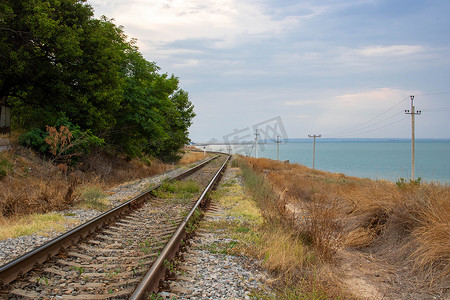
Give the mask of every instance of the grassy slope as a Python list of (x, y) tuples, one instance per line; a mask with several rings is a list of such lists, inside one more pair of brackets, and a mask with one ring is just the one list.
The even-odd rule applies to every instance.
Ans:
[[(294, 164), (286, 164), (266, 159), (242, 158), (242, 166), (248, 185), (259, 202), (266, 220), (292, 228), (301, 238), (304, 244), (310, 243), (314, 254), (323, 262), (318, 270), (325, 270), (336, 262), (342, 250), (354, 251), (373, 256), (393, 268), (395, 272), (402, 273), (403, 282), (397, 283), (408, 285), (408, 293), (419, 290), (430, 295), (443, 294), (450, 279), (450, 187), (436, 184), (416, 184), (410, 183), (397, 185), (389, 182), (355, 178), (313, 170)], [(333, 273), (339, 275), (339, 269), (327, 273), (333, 278)], [(389, 291), (382, 291), (385, 295), (389, 295)], [(309, 274), (308, 268), (302, 272)], [(265, 190), (269, 188), (274, 194)]]

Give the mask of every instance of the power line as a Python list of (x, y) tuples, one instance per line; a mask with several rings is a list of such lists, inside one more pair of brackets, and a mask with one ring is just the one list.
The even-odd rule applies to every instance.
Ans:
[[(404, 117), (401, 119), (393, 122), (380, 127), (379, 127), (369, 130), (357, 133), (359, 134), (363, 134), (379, 130), (396, 124), (399, 123), (408, 118), (409, 117)], [(349, 133), (351, 134), (346, 134), (348, 135), (355, 134), (353, 133)]]
[[(343, 130), (335, 132), (331, 134), (327, 134), (330, 135), (334, 136), (337, 135), (347, 135), (349, 131), (353, 131), (358, 130), (361, 126), (366, 124), (376, 119), (390, 111), (395, 108), (401, 104), (410, 97), (408, 96), (403, 99), (388, 109), (366, 121), (363, 122), (353, 127)], [(379, 122), (374, 125), (379, 124), (379, 123), (383, 121), (379, 121)]]
[(450, 94), (450, 91), (445, 91), (447, 92), (439, 92), (433, 93), (423, 94), (419, 94), (419, 96), (426, 96), (437, 95)]
[(356, 134), (354, 133), (359, 133), (359, 131), (363, 130), (363, 131), (368, 128), (378, 125), (386, 121), (398, 116), (399, 115), (403, 114), (403, 112), (397, 112), (395, 114), (385, 118), (375, 123), (359, 128), (355, 128), (355, 129), (344, 134), (341, 134), (345, 136), (347, 135)]

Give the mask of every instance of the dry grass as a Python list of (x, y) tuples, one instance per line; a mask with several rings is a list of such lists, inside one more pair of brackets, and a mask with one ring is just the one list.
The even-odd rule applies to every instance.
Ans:
[(251, 193), (263, 219), (263, 225), (259, 227), (257, 245), (253, 248), (255, 255), (263, 259), (265, 268), (271, 272), (277, 279), (272, 286), (274, 293), (263, 293), (255, 295), (257, 299), (332, 299), (342, 297), (351, 298), (338, 287), (336, 278), (323, 266), (322, 257), (310, 246), (313, 241), (310, 233), (306, 234), (294, 226), (295, 218), (285, 207), (289, 193), (285, 187), (275, 190), (282, 191), (277, 195), (267, 179), (270, 173), (266, 170), (274, 170), (281, 171), (286, 166), (289, 170), (290, 166), (279, 163), (272, 165), (265, 160), (261, 160), (262, 164), (257, 166), (251, 159), (245, 160), (262, 173), (257, 172), (246, 163), (240, 164), (246, 188)]
[(209, 156), (209, 154), (206, 154), (206, 157), (205, 154), (202, 152), (198, 152), (194, 151), (186, 150), (183, 156), (179, 162), (180, 165), (188, 165), (203, 159)]
[(0, 240), (17, 237), (25, 235), (29, 235), (37, 232), (42, 235), (50, 234), (54, 231), (64, 231), (68, 222), (61, 214), (51, 213), (45, 214), (36, 214), (19, 217), (15, 217), (11, 219), (0, 218)]
[(90, 174), (94, 177), (96, 177), (106, 186), (112, 186), (121, 183), (138, 179), (155, 175), (173, 168), (172, 165), (165, 164), (158, 160), (146, 157), (140, 159), (132, 159), (131, 161), (127, 161), (125, 157), (118, 156), (103, 152), (99, 152), (83, 159), (79, 168), (84, 174)]
[(269, 227), (264, 230), (262, 237), (265, 246), (262, 250), (264, 254), (264, 266), (270, 270), (289, 274), (296, 273), (296, 271), (304, 268), (308, 260), (312, 259), (312, 255), (303, 245), (302, 238), (292, 231), (282, 227)]
[(103, 210), (105, 206), (101, 198), (91, 198), (93, 189), (102, 190), (121, 183), (155, 175), (175, 167), (171, 165), (165, 164), (158, 160), (146, 157), (139, 160), (135, 159), (128, 161), (124, 158), (103, 152), (95, 153), (81, 160), (77, 169), (72, 169), (67, 172), (67, 168), (62, 168), (44, 160), (28, 149), (15, 144), (12, 150), (0, 153), (0, 217), (9, 219), (36, 213), (43, 213), (62, 210), (76, 204), (76, 200), (87, 193), (91, 201), (83, 202), (86, 207)]
[(82, 208), (95, 210), (100, 211), (105, 211), (110, 208), (110, 204), (106, 199), (106, 194), (102, 190), (102, 186), (100, 182), (94, 180), (94, 181), (87, 184), (79, 187), (76, 193), (79, 200), (76, 205)]
[[(44, 213), (52, 211), (58, 211), (77, 204), (76, 199), (89, 199), (80, 205), (89, 208), (104, 210), (107, 206), (98, 194), (102, 190), (121, 183), (155, 175), (173, 168), (174, 165), (165, 164), (158, 160), (148, 157), (128, 161), (123, 157), (104, 152), (94, 153), (87, 157), (82, 158), (77, 169), (67, 172), (67, 168), (62, 168), (44, 160), (28, 149), (15, 144), (13, 150), (0, 153), (0, 217), (8, 218), (35, 213)], [(187, 151), (182, 159), (181, 164), (190, 164), (204, 158), (203, 153)]]
[(411, 240), (408, 247), (414, 249), (410, 257), (414, 260), (414, 266), (416, 271), (432, 282), (442, 280), (447, 282), (450, 277), (450, 191), (448, 187), (429, 185), (422, 188), (421, 191), (414, 195), (416, 199), (412, 201), (413, 206), (409, 208), (413, 215), (414, 226), (411, 232)]
[(74, 198), (74, 189), (78, 181), (76, 176), (66, 176), (55, 166), (41, 160), (31, 152), (21, 148), (22, 152), (21, 156), (15, 155), (11, 152), (5, 152), (1, 153), (1, 159), (6, 160), (11, 166), (4, 177), (0, 179), (0, 216), (5, 217), (18, 216), (32, 213), (45, 212), (64, 209), (69, 205), (73, 204)]
[[(272, 196), (272, 206), (277, 207), (291, 203), (302, 209), (303, 215), (301, 222), (296, 222), (299, 231), (311, 240), (316, 251), (322, 258), (333, 260), (335, 251), (340, 247), (349, 247), (359, 249), (369, 249), (377, 255), (393, 264), (403, 265), (423, 279), (424, 283), (435, 286), (444, 285), (450, 281), (450, 185), (444, 185), (424, 183), (418, 185), (410, 183), (396, 185), (386, 181), (375, 181), (312, 170), (296, 164), (288, 164), (266, 159), (244, 158), (252, 169), (262, 174), (276, 192), (276, 196)], [(294, 218), (286, 210), (284, 219)], [(277, 208), (277, 213), (281, 214), (283, 209)]]

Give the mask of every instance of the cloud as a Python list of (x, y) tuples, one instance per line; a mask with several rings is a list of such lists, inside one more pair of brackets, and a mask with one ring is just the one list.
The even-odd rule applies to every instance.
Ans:
[(139, 38), (145, 38), (156, 43), (170, 43), (178, 40), (195, 39), (208, 39), (215, 40), (213, 47), (226, 47), (234, 43), (238, 35), (244, 35), (249, 37), (269, 34), (274, 35), (288, 28), (297, 25), (300, 17), (294, 16), (285, 16), (279, 19), (272, 18), (270, 14), (265, 11), (263, 5), (256, 1), (220, 0), (175, 0), (153, 1), (149, 0), (113, 1), (107, 4), (103, 1), (93, 0), (93, 3), (110, 11), (111, 15), (115, 16), (116, 22), (125, 26), (127, 31), (140, 32)]
[(409, 94), (405, 91), (396, 89), (388, 88), (381, 88), (362, 92), (343, 94), (336, 97), (337, 106), (347, 109), (351, 107), (355, 107), (362, 108), (367, 107), (367, 103), (370, 101), (377, 105), (382, 105), (391, 103), (396, 100), (403, 98), (405, 94)]
[(189, 59), (187, 60), (183, 60), (183, 62), (181, 63), (177, 63), (173, 64), (174, 67), (179, 68), (190, 68), (195, 66), (199, 64), (200, 61), (196, 59)]
[(314, 104), (318, 102), (314, 100), (299, 100), (297, 101), (288, 101), (284, 103), (284, 105), (291, 106), (304, 106)]
[(352, 52), (358, 55), (367, 56), (400, 56), (411, 55), (421, 53), (426, 51), (425, 47), (418, 45), (393, 45), (389, 46), (372, 46), (353, 50)]

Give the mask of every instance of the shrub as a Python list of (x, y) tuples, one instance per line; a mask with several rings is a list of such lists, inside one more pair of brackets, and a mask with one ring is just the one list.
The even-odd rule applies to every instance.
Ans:
[(416, 187), (420, 186), (421, 182), (421, 178), (419, 177), (415, 180), (410, 179), (409, 182), (404, 178), (400, 177), (396, 182), (396, 185), (400, 188), (405, 188), (408, 186), (416, 186)]
[(64, 117), (57, 120), (56, 124), (53, 126), (46, 126), (46, 131), (39, 128), (35, 128), (19, 137), (19, 142), (23, 145), (32, 148), (42, 154), (47, 155), (51, 155), (52, 159), (57, 162), (71, 164), (74, 157), (89, 153), (93, 147), (104, 145), (104, 140), (92, 134), (91, 130), (82, 131), (79, 126), (73, 124), (65, 117)]

